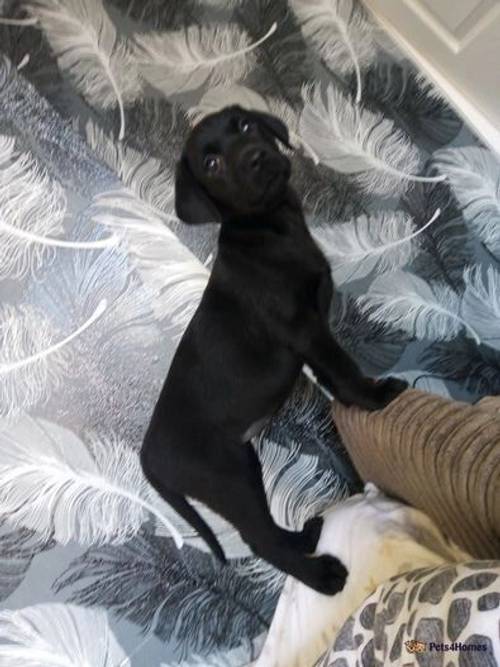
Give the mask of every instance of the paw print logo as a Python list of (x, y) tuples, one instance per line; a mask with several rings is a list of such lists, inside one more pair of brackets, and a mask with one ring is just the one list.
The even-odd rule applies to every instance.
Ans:
[(409, 640), (404, 643), (408, 652), (413, 654), (416, 653), (422, 653), (426, 651), (427, 647), (426, 643), (421, 641), (415, 640)]

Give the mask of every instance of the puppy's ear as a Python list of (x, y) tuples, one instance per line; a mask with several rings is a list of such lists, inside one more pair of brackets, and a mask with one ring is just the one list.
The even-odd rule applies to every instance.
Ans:
[(268, 113), (257, 111), (252, 111), (252, 115), (261, 128), (271, 134), (289, 149), (293, 148), (289, 142), (289, 134), (287, 126), (278, 118)]
[(199, 184), (192, 173), (186, 158), (183, 155), (177, 165), (175, 181), (175, 207), (177, 215), (183, 222), (190, 224), (200, 224), (214, 222), (221, 222), (221, 215), (217, 207), (210, 198), (203, 188)]

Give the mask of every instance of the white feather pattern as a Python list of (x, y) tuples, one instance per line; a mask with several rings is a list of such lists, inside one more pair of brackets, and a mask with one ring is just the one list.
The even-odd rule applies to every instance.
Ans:
[(252, 52), (256, 48), (276, 30), (277, 25), (273, 24), (266, 34), (255, 43), (250, 44), (246, 33), (235, 26), (226, 24), (219, 24), (214, 26), (190, 26), (184, 30), (147, 34), (136, 38), (136, 56), (141, 72), (148, 83), (168, 96), (195, 89), (204, 84), (211, 86), (228, 85), (241, 78), (250, 70), (254, 63)]
[(197, 307), (208, 281), (209, 273), (205, 266), (182, 244), (178, 238), (165, 224), (158, 211), (147, 205), (128, 190), (124, 188), (120, 190), (100, 194), (94, 201), (94, 220), (117, 231), (122, 236), (130, 251), (132, 262), (138, 270), (144, 285), (152, 291), (154, 298), (152, 305), (154, 312), (159, 319), (166, 319), (178, 336), (182, 335)]
[(119, 239), (115, 236), (98, 241), (82, 243), (62, 240), (49, 235), (62, 233), (66, 210), (66, 198), (62, 187), (39, 168), (36, 162), (29, 154), (16, 152), (14, 139), (0, 134), (0, 278), (20, 279), (29, 274), (36, 276), (41, 268), (54, 259), (54, 247), (77, 249), (96, 249), (117, 244)]
[(4, 610), (0, 612), (0, 667), (115, 667), (119, 664), (123, 667), (130, 667), (130, 662), (122, 648), (118, 643), (109, 625), (105, 610), (84, 608), (69, 604), (45, 603), (23, 608), (18, 610)]
[(26, 232), (42, 236), (61, 233), (66, 207), (66, 200), (63, 189), (55, 182), (50, 181), (46, 175), (37, 170), (34, 162), (28, 154), (16, 154), (14, 139), (0, 135), (0, 278), (10, 277), (14, 279), (20, 279), (30, 273), (34, 276), (44, 263), (51, 261), (54, 255), (48, 246), (34, 245), (19, 239), (9, 232), (14, 231), (19, 227)]
[(59, 65), (90, 104), (106, 109), (118, 105), (120, 114), (120, 125), (119, 138), (123, 139), (125, 131), (125, 119), (124, 104), (135, 100), (141, 91), (140, 77), (131, 50), (126, 42), (119, 38), (115, 27), (104, 8), (101, 0), (32, 0), (29, 5), (30, 12), (39, 22), (58, 60)]
[(50, 347), (54, 339), (54, 330), (44, 314), (26, 305), (16, 308), (5, 303), (0, 310), (0, 415), (10, 418), (17, 417), (21, 412), (47, 400), (52, 391), (58, 388), (72, 364), (72, 356), (68, 348), (52, 354), (49, 365), (46, 358), (39, 358), (35, 361), (14, 370), (12, 364), (31, 357)]
[(258, 442), (258, 453), (262, 468), (263, 480), (273, 518), (280, 526), (292, 530), (301, 530), (307, 519), (320, 513), (334, 500), (338, 500), (342, 489), (339, 479), (332, 471), (322, 472), (318, 470), (318, 456), (299, 454), (300, 445), (293, 442), (289, 448), (282, 447), (264, 437)]
[(438, 168), (448, 178), (456, 198), (461, 206), (464, 217), (481, 239), (490, 249), (500, 251), (500, 162), (491, 151), (477, 147), (470, 146), (462, 148), (452, 148), (435, 152), (433, 157)]
[(394, 127), (394, 122), (357, 106), (330, 84), (326, 90), (326, 101), (323, 100), (321, 83), (313, 85), (304, 87), (303, 94), (305, 104), (301, 114), (299, 127), (301, 138), (314, 150), (320, 161), (329, 167), (346, 174), (352, 175), (356, 183), (367, 192), (381, 194), (398, 194), (404, 190), (409, 180), (429, 182), (443, 180), (445, 176), (431, 177), (421, 177), (410, 173), (419, 169), (420, 159), (418, 150), (404, 133)]
[(9, 418), (16, 417), (23, 411), (47, 400), (51, 393), (61, 385), (63, 377), (71, 373), (74, 359), (68, 344), (91, 326), (102, 314), (107, 304), (102, 301), (89, 319), (70, 335), (57, 341), (52, 326), (44, 314), (27, 305), (16, 308), (7, 304), (0, 309), (0, 414)]
[(182, 546), (182, 537), (166, 517), (149, 500), (149, 486), (142, 472), (137, 453), (116, 438), (94, 438), (85, 444), (73, 433), (59, 425), (25, 416), (13, 426), (0, 425), (0, 442), (2, 449), (2, 459), (0, 463), (0, 515), (13, 525), (26, 527), (47, 538), (52, 537), (62, 545), (74, 541), (86, 546), (98, 546), (106, 543), (121, 544), (135, 535), (150, 514), (163, 523), (174, 539), (178, 547)]
[(446, 286), (438, 284), (429, 284), (415, 275), (402, 271), (393, 273), (383, 275), (375, 279), (366, 295), (358, 298), (357, 303), (370, 320), (404, 330), (418, 339), (441, 340), (449, 340), (457, 336), (464, 330), (479, 343), (478, 334), (460, 317), (460, 298)]
[(500, 273), (490, 266), (486, 270), (485, 280), (480, 266), (479, 266), (466, 269), (464, 273), (465, 290), (462, 301), (462, 315), (465, 320), (473, 324), (474, 328), (478, 333), (483, 343), (496, 349), (500, 350)]
[(310, 39), (326, 65), (334, 71), (344, 74), (354, 71), (356, 75), (357, 85), (356, 103), (361, 102), (361, 69), (371, 63), (375, 59), (376, 49), (372, 26), (368, 23), (360, 4), (355, 0), (291, 0), (291, 5), (301, 25), (304, 36)]
[[(42, 349), (31, 356), (0, 364), (0, 375), (20, 369), (42, 360), (56, 352), (67, 345), (95, 322), (103, 314), (107, 307), (107, 301), (101, 300), (96, 309), (89, 319), (74, 332), (62, 340), (47, 347)], [(16, 336), (16, 322), (18, 325), (18, 319), (11, 320), (13, 326), (8, 330), (13, 339), (13, 346), (20, 340), (20, 336)], [(2, 347), (10, 347), (7, 344)]]
[(117, 143), (90, 119), (85, 128), (87, 142), (95, 154), (110, 167), (121, 181), (137, 195), (137, 197), (145, 201), (154, 208), (164, 212), (173, 205), (173, 184), (171, 175), (157, 158), (145, 156), (124, 142)]
[(440, 214), (439, 208), (434, 215), (423, 227), (416, 229), (413, 221), (405, 212), (397, 211), (388, 213), (384, 212), (370, 216), (364, 215), (347, 223), (338, 223), (313, 229), (312, 234), (331, 264), (334, 281), (339, 286), (347, 282), (365, 277), (376, 270), (380, 273), (392, 271), (403, 267), (413, 259), (418, 250), (413, 240), (437, 219)]

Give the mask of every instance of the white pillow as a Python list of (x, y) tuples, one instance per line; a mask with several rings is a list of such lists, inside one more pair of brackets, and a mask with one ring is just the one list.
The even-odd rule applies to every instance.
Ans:
[(447, 562), (458, 562), (471, 559), (469, 555), (456, 546), (446, 541), (434, 523), (423, 513), (385, 496), (372, 484), (367, 484), (364, 493), (352, 497), (328, 510), (317, 550), (318, 554), (329, 553), (338, 557), (348, 569), (349, 574), (344, 591), (334, 596), (323, 596), (290, 577), (286, 580), (270, 629), (259, 658), (253, 663), (254, 667), (311, 667), (329, 647), (346, 620), (379, 585), (393, 576), (419, 568), (438, 566)]

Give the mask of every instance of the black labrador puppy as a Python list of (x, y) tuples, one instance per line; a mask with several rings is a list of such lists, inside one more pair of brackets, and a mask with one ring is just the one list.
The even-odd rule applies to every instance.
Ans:
[(144, 474), (164, 499), (199, 532), (219, 558), (224, 561), (224, 554), (211, 529), (187, 501), (186, 496), (199, 500), (234, 525), (255, 554), (323, 594), (334, 594), (343, 588), (347, 573), (338, 559), (328, 555), (312, 557), (321, 529), (321, 518), (310, 520), (301, 532), (291, 532), (276, 525), (270, 513), (264, 489), (259, 461), (250, 440), (286, 401), (305, 363), (312, 369), (319, 381), (342, 403), (372, 410), (382, 409), (405, 389), (406, 383), (392, 378), (377, 382), (364, 377), (355, 363), (333, 338), (327, 325), (333, 287), (328, 263), (313, 240), (304, 221), (301, 204), (288, 182), (291, 169), (289, 159), (278, 150), (276, 140), (289, 147), (287, 126), (273, 116), (232, 106), (203, 119), (191, 132), (176, 171), (176, 209), (179, 217), (189, 225), (214, 221), (221, 224), (217, 256), (203, 298), (178, 347), (144, 441), (141, 458)]

